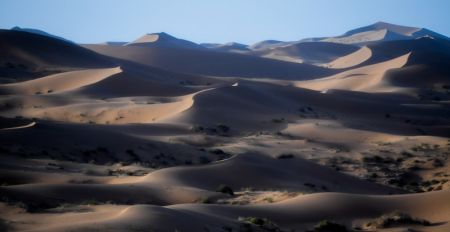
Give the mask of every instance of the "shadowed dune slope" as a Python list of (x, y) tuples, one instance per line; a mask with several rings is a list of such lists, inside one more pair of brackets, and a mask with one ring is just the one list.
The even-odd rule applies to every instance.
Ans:
[(0, 49), (2, 53), (0, 56), (0, 63), (3, 71), (8, 63), (17, 69), (35, 70), (50, 69), (79, 68), (89, 68), (112, 67), (115, 65), (107, 58), (73, 43), (33, 33), (11, 30), (0, 30)]
[(258, 189), (279, 189), (303, 191), (312, 190), (304, 183), (309, 183), (329, 191), (360, 193), (384, 194), (396, 192), (397, 190), (390, 188), (363, 181), (357, 179), (302, 159), (282, 160), (255, 154), (241, 154), (226, 160), (217, 162), (209, 165), (196, 167), (177, 167), (166, 169), (151, 173), (142, 180), (151, 184), (192, 186), (213, 191), (221, 184), (225, 184), (230, 186), (235, 189), (239, 189), (247, 187)]
[(336, 72), (336, 71), (311, 65), (286, 62), (246, 55), (231, 53), (189, 49), (151, 47), (121, 46), (91, 45), (83, 45), (87, 48), (104, 55), (135, 62), (177, 72), (215, 76), (255, 77), (266, 77), (278, 79), (293, 79), (297, 80), (308, 79), (312, 79), (325, 76)]

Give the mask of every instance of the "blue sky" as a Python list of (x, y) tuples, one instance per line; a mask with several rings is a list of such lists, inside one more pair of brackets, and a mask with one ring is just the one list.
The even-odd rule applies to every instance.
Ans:
[(9, 28), (16, 26), (40, 29), (79, 43), (97, 43), (107, 41), (130, 41), (146, 33), (164, 31), (177, 37), (197, 42), (225, 42), (234, 41), (249, 44), (267, 39), (274, 39), (287, 41), (310, 37), (338, 35), (356, 27), (368, 25), (378, 21), (383, 21), (405, 25), (424, 27), (448, 36), (450, 35), (450, 1), (446, 0), (319, 0), (174, 0), (29, 0), (0, 0), (0, 28)]

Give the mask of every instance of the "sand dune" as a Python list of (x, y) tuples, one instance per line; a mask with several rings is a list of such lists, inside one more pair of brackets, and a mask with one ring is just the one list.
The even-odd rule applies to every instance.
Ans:
[(429, 30), (424, 28), (410, 27), (392, 24), (384, 22), (378, 22), (368, 26), (362, 27), (355, 29), (349, 31), (340, 36), (333, 37), (317, 38), (312, 38), (308, 40), (314, 41), (333, 42), (338, 43), (349, 44), (366, 45), (375, 42), (388, 41), (411, 40), (417, 39), (423, 37), (428, 37), (440, 39), (448, 39), (447, 37), (438, 33)]
[[(256, 189), (276, 189), (300, 191), (314, 191), (315, 186), (313, 188), (303, 185), (306, 183), (314, 184), (318, 188), (324, 188), (331, 191), (362, 193), (392, 193), (397, 191), (397, 190), (371, 184), (361, 183), (356, 179), (345, 175), (341, 175), (330, 169), (326, 169), (301, 159), (285, 160), (279, 160), (258, 155), (252, 154), (242, 154), (225, 161), (220, 161), (214, 164), (202, 167), (195, 167), (175, 168), (158, 171), (148, 175), (144, 180), (149, 183), (161, 185), (175, 185), (193, 186), (213, 191), (221, 184), (225, 184), (231, 186), (235, 189), (240, 189), (248, 187)], [(231, 173), (239, 173), (242, 175), (239, 179)]]
[[(94, 200), (99, 202), (132, 203), (142, 203), (162, 205), (196, 202), (206, 197), (210, 199), (228, 197), (223, 194), (214, 191), (222, 184), (227, 184), (237, 190), (245, 188), (262, 189), (277, 189), (298, 192), (333, 191), (356, 193), (362, 193), (383, 194), (399, 192), (399, 190), (363, 181), (357, 179), (300, 159), (290, 160), (279, 160), (252, 154), (244, 154), (206, 166), (192, 167), (170, 168), (154, 172), (144, 177), (135, 178), (124, 183), (103, 184), (43, 183), (31, 183), (0, 188), (3, 196), (19, 201), (52, 204), (63, 202), (79, 203), (86, 199)], [(238, 179), (233, 173), (239, 172), (245, 175)]]
[(367, 45), (367, 46), (372, 52), (371, 57), (358, 65), (361, 66), (378, 63), (392, 59), (400, 56), (410, 52), (413, 54), (427, 54), (420, 61), (431, 60), (435, 60), (427, 55), (445, 54), (449, 54), (450, 43), (446, 40), (438, 39), (433, 39), (426, 37), (414, 40), (392, 41), (388, 41)]
[(2, 52), (0, 59), (1, 64), (8, 64), (9, 67), (2, 66), (1, 71), (4, 76), (9, 74), (15, 76), (13, 73), (19, 73), (24, 76), (29, 76), (36, 72), (51, 71), (67, 70), (83, 68), (98, 68), (115, 67), (114, 63), (103, 56), (93, 52), (73, 43), (68, 42), (50, 37), (27, 32), (12, 30), (0, 30), (0, 48)]
[(189, 41), (176, 38), (166, 33), (162, 32), (160, 33), (155, 33), (147, 34), (139, 38), (132, 42), (126, 44), (123, 46), (145, 46), (166, 47), (177, 47), (191, 49), (203, 49), (203, 47), (195, 43)]
[(250, 53), (250, 54), (264, 57), (269, 58), (282, 60), (301, 63), (316, 64), (322, 64), (327, 63), (339, 57), (347, 55), (357, 50), (358, 47), (350, 45), (339, 44), (324, 42), (302, 42), (298, 43), (289, 44), (284, 46), (278, 46), (274, 48), (264, 49), (260, 49), (257, 51)]
[(116, 98), (106, 101), (78, 103), (69, 105), (43, 108), (42, 110), (34, 110), (24, 115), (30, 117), (36, 117), (51, 120), (73, 122), (84, 122), (88, 121), (96, 123), (116, 124), (133, 123), (151, 123), (163, 121), (168, 118), (172, 117), (190, 108), (194, 103), (193, 96), (209, 89), (205, 89), (192, 94), (177, 97), (153, 99), (151, 98)]
[[(378, 196), (357, 195), (333, 193), (323, 193), (297, 197), (291, 200), (278, 203), (255, 206), (234, 206), (186, 204), (167, 207), (163, 207), (144, 205), (126, 206), (92, 206), (88, 208), (91, 212), (65, 214), (59, 215), (52, 213), (52, 219), (42, 221), (35, 226), (33, 231), (62, 231), (68, 229), (73, 231), (110, 230), (128, 230), (132, 228), (138, 230), (148, 229), (162, 231), (171, 231), (179, 229), (188, 230), (202, 230), (206, 228), (217, 232), (226, 227), (237, 229), (241, 226), (236, 219), (240, 217), (250, 216), (268, 218), (283, 228), (288, 229), (305, 229), (310, 228), (319, 221), (325, 218), (342, 222), (350, 227), (359, 225), (383, 214), (398, 210), (409, 213), (417, 217), (425, 218), (435, 224), (431, 226), (417, 226), (422, 231), (444, 231), (449, 228), (448, 219), (449, 205), (444, 203), (449, 201), (448, 190), (439, 192), (410, 195)], [(40, 214), (28, 216), (31, 220), (41, 218)], [(66, 221), (63, 225), (57, 221)], [(25, 223), (22, 228), (29, 228)], [(204, 222), (199, 225), (198, 220)]]
[(105, 69), (91, 69), (87, 70), (66, 72), (52, 75), (32, 80), (19, 83), (12, 84), (0, 85), (0, 92), (8, 94), (41, 94), (58, 93), (64, 91), (68, 91), (80, 88), (89, 85), (93, 84), (118, 73), (122, 72), (119, 66), (115, 68)]
[(407, 54), (395, 59), (377, 64), (365, 66), (340, 73), (330, 77), (309, 81), (297, 82), (296, 86), (322, 91), (325, 91), (329, 89), (340, 89), (356, 91), (375, 92), (386, 92), (399, 91), (399, 88), (389, 85), (385, 85), (384, 78), (383, 80), (384, 75), (388, 70), (403, 67), (407, 62), (410, 54)]

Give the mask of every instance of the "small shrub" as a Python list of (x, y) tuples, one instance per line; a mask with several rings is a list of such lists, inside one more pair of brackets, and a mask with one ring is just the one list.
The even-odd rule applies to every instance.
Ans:
[(211, 160), (204, 156), (200, 156), (199, 159), (199, 163), (202, 164), (207, 164), (211, 162)]
[(266, 219), (255, 217), (245, 217), (243, 218), (239, 218), (240, 221), (246, 222), (251, 224), (258, 225), (260, 226), (264, 224), (265, 220)]
[(273, 222), (270, 220), (265, 218), (253, 217), (239, 217), (238, 219), (239, 221), (245, 223), (243, 224), (248, 226), (246, 226), (248, 230), (246, 231), (251, 231), (251, 228), (248, 228), (252, 225), (256, 226), (260, 228), (264, 231), (270, 231), (277, 232), (281, 232), (281, 230), (278, 225)]
[(275, 123), (281, 123), (285, 122), (285, 119), (283, 118), (276, 118), (272, 119), (272, 122)]
[(292, 154), (281, 154), (276, 157), (278, 159), (290, 159), (294, 158), (294, 155)]
[(223, 150), (219, 149), (214, 149), (210, 151), (210, 153), (220, 155), (225, 154), (225, 152)]
[(222, 124), (219, 124), (216, 126), (219, 131), (223, 133), (228, 133), (230, 131), (230, 127), (226, 125)]
[(428, 221), (423, 219), (415, 218), (412, 217), (408, 214), (400, 212), (395, 212), (388, 214), (380, 216), (380, 217), (373, 221), (367, 223), (365, 227), (377, 229), (380, 228), (386, 228), (404, 225), (420, 225), (429, 226), (431, 223)]
[(191, 130), (195, 132), (200, 132), (204, 131), (204, 128), (201, 126), (193, 126)]
[(212, 204), (213, 203), (211, 199), (207, 197), (203, 197), (197, 202), (204, 204)]
[(230, 187), (226, 185), (220, 185), (217, 189), (216, 191), (219, 192), (224, 193), (229, 195), (234, 196), (234, 192), (231, 187)]
[(309, 230), (308, 232), (348, 232), (347, 228), (343, 225), (333, 222), (326, 220), (321, 221), (315, 225), (313, 230)]
[(434, 159), (433, 162), (433, 166), (436, 167), (443, 167), (444, 165), (444, 164), (441, 160), (437, 159)]
[(8, 68), (15, 68), (15, 65), (13, 63), (9, 62), (5, 62), (5, 66)]
[(24, 209), (27, 213), (32, 213), (41, 212), (50, 208), (52, 208), (56, 206), (56, 205), (49, 204), (44, 202), (16, 202), (15, 205), (20, 208)]
[(127, 149), (126, 152), (132, 159), (133, 161), (137, 162), (141, 161), (140, 157), (134, 152), (135, 151), (131, 149)]
[(312, 188), (315, 188), (315, 184), (309, 183), (304, 183), (304, 187), (305, 186)]

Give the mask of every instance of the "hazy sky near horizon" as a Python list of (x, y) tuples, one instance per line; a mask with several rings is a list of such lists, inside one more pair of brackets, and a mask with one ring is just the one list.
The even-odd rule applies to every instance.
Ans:
[(249, 44), (268, 39), (288, 41), (310, 37), (331, 36), (339, 35), (351, 29), (381, 21), (410, 26), (424, 27), (450, 37), (450, 1), (446, 0), (333, 0), (214, 0), (71, 0), (0, 0), (0, 28), (7, 29), (17, 26), (40, 29), (52, 34), (80, 43), (98, 43), (106, 41), (131, 41), (144, 34), (163, 31), (178, 37), (199, 43), (204, 42), (222, 43), (232, 41)]

